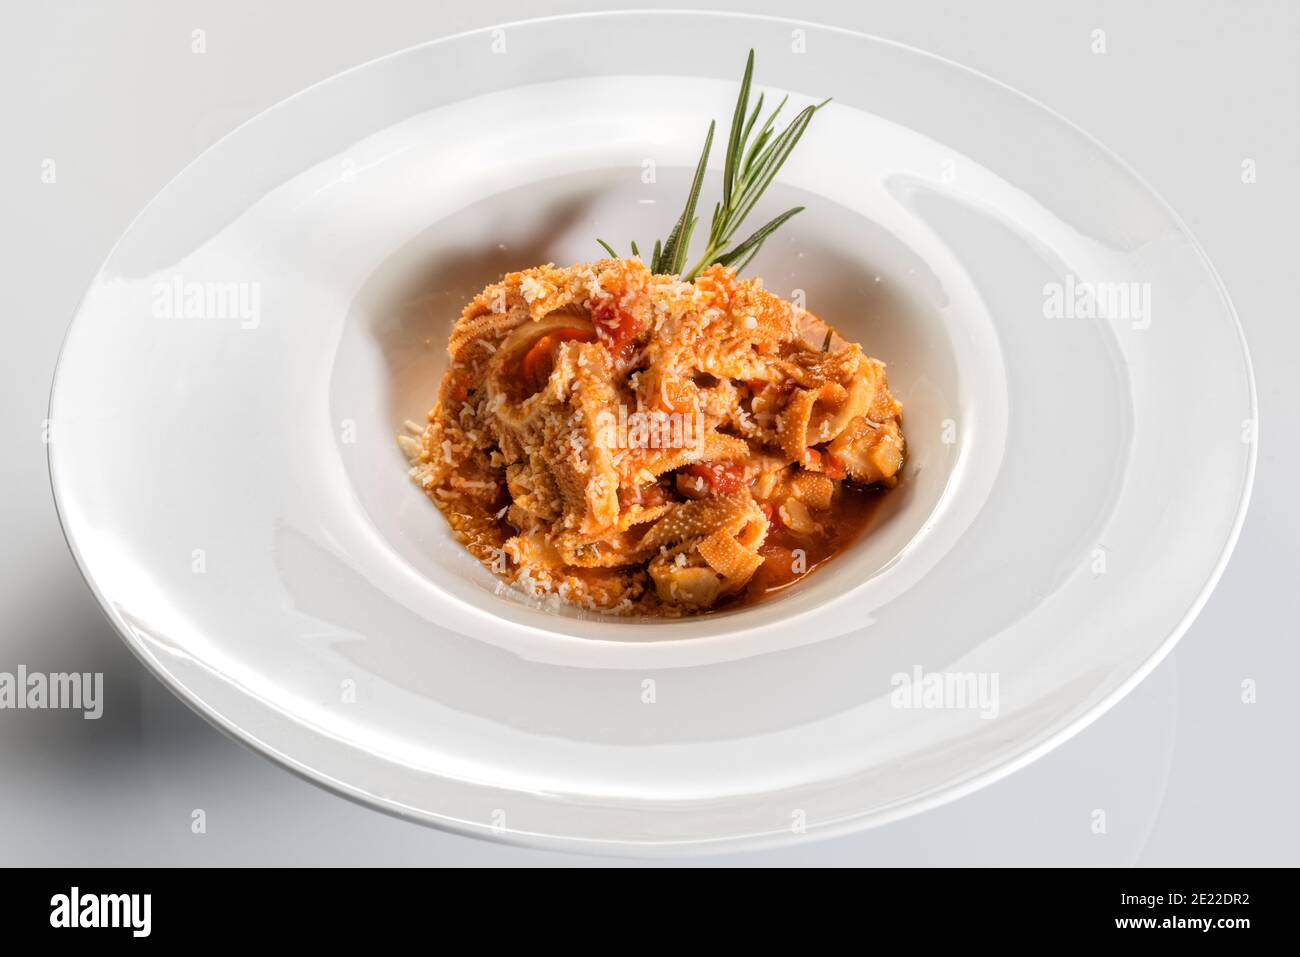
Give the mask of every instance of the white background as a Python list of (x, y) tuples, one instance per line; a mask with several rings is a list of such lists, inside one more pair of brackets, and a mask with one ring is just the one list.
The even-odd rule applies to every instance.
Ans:
[[(79, 298), (115, 240), (159, 188), (209, 144), (250, 116), (317, 80), (383, 54), (438, 36), (542, 14), (654, 3), (224, 2), (8, 4), (0, 45), (3, 149), (0, 153), (0, 231), (3, 415), (0, 671), (104, 671), (105, 717), (87, 722), (76, 712), (0, 711), (0, 864), (577, 864), (586, 859), (499, 846), (425, 829), (346, 802), (297, 779), (212, 730), (143, 670), (106, 624), (66, 550), (50, 498), (41, 430), (57, 348)], [(1254, 359), (1261, 407), (1261, 448), (1254, 498), (1236, 554), (1212, 599), (1174, 653), (1128, 699), (1062, 748), (1009, 779), (931, 813), (855, 836), (694, 862), (736, 864), (1299, 864), (1300, 860), (1300, 707), (1296, 615), (1298, 593), (1297, 444), (1300, 260), (1296, 213), (1300, 212), (1300, 2), (1043, 3), (893, 2), (713, 2), (709, 6), (795, 17), (858, 29), (946, 56), (1018, 88), (1071, 119), (1121, 155), (1180, 211), (1218, 268), (1242, 318)], [(1259, 182), (1242, 184), (1241, 162), (1256, 160)], [(207, 32), (207, 53), (191, 53), (191, 31)], [(206, 812), (207, 834), (190, 832), (195, 808)], [(57, 163), (57, 183), (41, 183), (42, 161)], [(1242, 703), (1242, 682), (1256, 681), (1258, 703)], [(1095, 29), (1106, 30), (1106, 54), (1090, 52)], [(1107, 814), (1104, 835), (1091, 827), (1098, 808)]]

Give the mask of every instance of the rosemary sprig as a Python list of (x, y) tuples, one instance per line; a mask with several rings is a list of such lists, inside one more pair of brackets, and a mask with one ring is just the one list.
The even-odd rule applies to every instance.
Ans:
[[(752, 111), (748, 108), (755, 53), (750, 49), (729, 132), (723, 170), (723, 196), (713, 209), (706, 249), (701, 257), (686, 271), (690, 241), (698, 220), (696, 210), (717, 123), (711, 121), (684, 209), (665, 242), (656, 241), (649, 266), (654, 273), (675, 274), (690, 282), (714, 262), (742, 271), (772, 233), (805, 207), (794, 207), (777, 216), (733, 247), (735, 234), (793, 150), (816, 112), (830, 100), (802, 109), (784, 130), (775, 133), (775, 120), (787, 101), (783, 98), (750, 139), (763, 108), (763, 94), (759, 95)], [(596, 241), (613, 257), (619, 255), (602, 239)], [(640, 255), (636, 243), (631, 243), (633, 255)]]

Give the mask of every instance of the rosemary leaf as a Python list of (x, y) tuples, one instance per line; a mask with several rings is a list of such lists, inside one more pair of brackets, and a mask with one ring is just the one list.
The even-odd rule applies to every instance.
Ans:
[(742, 259), (730, 267), (738, 273), (745, 268), (757, 253), (762, 244), (761, 243), (756, 246)]
[(799, 206), (788, 210), (773, 219), (757, 230), (732, 250), (716, 257), (715, 261), (725, 266), (729, 266), (738, 261), (748, 261), (770, 234), (795, 215), (804, 210), (805, 207)]
[(716, 123), (711, 121), (689, 195), (683, 212), (664, 244), (662, 265), (666, 265), (669, 272), (677, 273), (681, 269), (679, 262), (685, 259), (686, 251), (683, 247), (679, 253), (682, 236), (693, 217), (700, 192), (715, 129)]
[(788, 100), (788, 94), (780, 102), (761, 128), (754, 143), (746, 155), (741, 175), (747, 174), (750, 170), (756, 157), (770, 138), (774, 122)]
[(722, 207), (730, 207), (733, 185), (739, 166), (738, 159), (743, 143), (741, 135), (745, 125), (754, 61), (754, 51), (750, 49), (732, 120), (724, 166)]
[[(677, 275), (690, 282), (704, 269), (715, 263), (740, 271), (755, 256), (770, 235), (804, 207), (790, 209), (765, 224), (736, 246), (731, 246), (734, 235), (770, 185), (804, 133), (813, 116), (828, 100), (801, 110), (784, 130), (777, 132), (775, 124), (789, 98), (785, 96), (755, 130), (763, 111), (765, 96), (760, 92), (751, 111), (749, 102), (754, 68), (754, 51), (750, 49), (729, 130), (722, 171), (722, 199), (713, 206), (705, 252), (689, 270), (685, 270), (691, 241), (699, 219), (696, 212), (717, 124), (711, 121), (684, 208), (665, 241), (656, 240), (649, 265), (652, 273)], [(611, 256), (618, 256), (607, 242), (597, 240)], [(632, 244), (633, 255), (640, 255), (636, 242)]]
[(749, 142), (749, 138), (755, 122), (761, 113), (764, 100), (764, 94), (760, 92), (754, 108), (743, 130), (740, 140), (741, 149), (743, 150), (745, 144)]
[(685, 265), (685, 261), (688, 253), (690, 240), (691, 236), (698, 221), (698, 217), (692, 217), (684, 231), (677, 252), (677, 260), (672, 264), (671, 272), (675, 274), (680, 274)]
[(730, 227), (722, 238), (728, 240), (770, 184), (805, 130), (815, 112), (817, 107), (808, 107), (801, 111), (788, 128), (779, 135), (757, 160), (753, 175), (737, 200)]

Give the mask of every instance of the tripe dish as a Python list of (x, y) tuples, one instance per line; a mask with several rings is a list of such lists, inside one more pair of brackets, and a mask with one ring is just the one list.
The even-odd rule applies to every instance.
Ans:
[(766, 238), (801, 208), (786, 211), (739, 244), (731, 236), (819, 108), (809, 106), (780, 134), (772, 127), (776, 112), (754, 133), (763, 102), (748, 110), (751, 52), (728, 144), (722, 198), (715, 207), (706, 253), (688, 270), (687, 254), (713, 131), (711, 125), (686, 208), (669, 236), (645, 262), (634, 243), (632, 257), (619, 257), (607, 243), (608, 258), (562, 268), (549, 264), (507, 274), (467, 304), (447, 343), (450, 361), (426, 426), (398, 439), (411, 461), (410, 475), (440, 509), (460, 543), (494, 572), (534, 597), (619, 614), (679, 617), (751, 602), (789, 585), (849, 545), (865, 526), (879, 492), (896, 484), (905, 454), (900, 405), (888, 388), (885, 366), (811, 313), (767, 291), (760, 280), (736, 276)]

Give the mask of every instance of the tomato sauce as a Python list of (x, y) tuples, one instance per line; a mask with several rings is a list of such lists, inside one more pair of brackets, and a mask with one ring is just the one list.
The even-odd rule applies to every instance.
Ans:
[[(886, 490), (876, 486), (867, 488), (843, 483), (830, 510), (810, 510), (812, 517), (822, 528), (821, 533), (808, 535), (796, 533), (781, 523), (779, 511), (773, 510), (767, 536), (759, 552), (765, 560), (741, 592), (715, 606), (715, 610), (732, 609), (750, 606), (771, 597), (790, 585), (802, 580), (813, 571), (852, 545), (867, 527)], [(803, 550), (803, 560), (796, 562), (796, 550)]]

